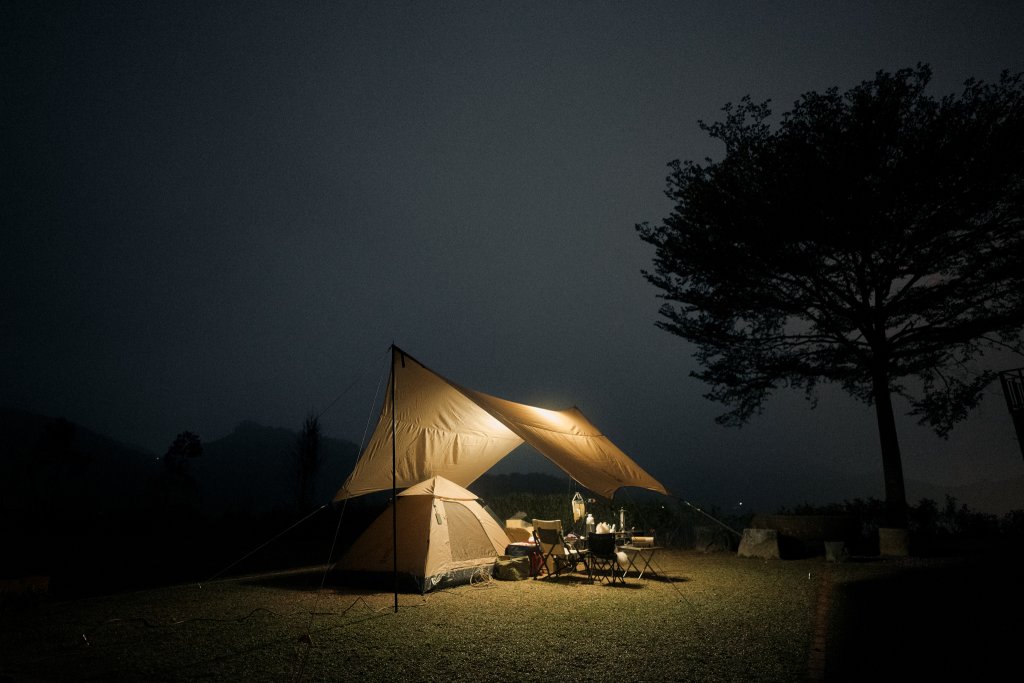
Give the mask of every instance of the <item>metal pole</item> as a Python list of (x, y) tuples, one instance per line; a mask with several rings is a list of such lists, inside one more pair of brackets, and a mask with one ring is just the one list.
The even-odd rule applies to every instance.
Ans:
[(393, 537), (393, 562), (394, 612), (398, 613), (398, 593), (397, 550), (398, 546), (397, 539), (397, 514), (396, 455), (397, 451), (396, 442), (396, 404), (395, 391), (396, 381), (395, 377), (396, 363), (396, 348), (392, 344), (391, 396), (392, 408), (391, 428), (392, 436), (392, 515)]
[(1021, 452), (1024, 457), (1024, 367), (1000, 372), (1000, 379), (1006, 404), (1012, 420)]

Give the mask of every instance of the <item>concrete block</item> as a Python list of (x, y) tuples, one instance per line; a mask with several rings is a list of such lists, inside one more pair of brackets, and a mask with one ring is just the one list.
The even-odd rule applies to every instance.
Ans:
[(751, 557), (767, 559), (780, 559), (778, 532), (773, 529), (756, 529), (748, 528), (743, 530), (743, 534), (739, 546), (738, 553), (739, 557)]
[(909, 531), (905, 528), (883, 528), (878, 528), (879, 540), (879, 554), (882, 556), (905, 557), (910, 556), (910, 550)]
[(845, 542), (841, 541), (824, 541), (826, 562), (846, 562), (849, 558), (849, 551)]

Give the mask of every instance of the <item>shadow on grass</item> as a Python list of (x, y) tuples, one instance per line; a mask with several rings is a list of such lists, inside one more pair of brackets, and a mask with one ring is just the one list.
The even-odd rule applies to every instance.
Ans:
[(337, 582), (329, 571), (325, 574), (323, 567), (311, 567), (291, 570), (273, 572), (245, 577), (239, 581), (240, 584), (299, 591), (314, 592), (321, 588), (328, 589), (336, 586)]
[[(394, 589), (391, 577), (383, 575), (370, 577), (346, 578), (329, 571), (325, 574), (323, 567), (309, 567), (249, 576), (239, 579), (240, 584), (306, 592), (315, 592), (320, 589), (345, 592), (389, 592)], [(538, 581), (556, 584), (607, 586), (613, 588), (632, 590), (642, 589), (648, 582), (671, 584), (690, 582), (688, 577), (657, 575), (640, 578), (628, 577), (625, 583), (610, 584), (601, 580), (595, 575), (592, 582), (586, 575), (574, 575), (554, 577), (546, 577), (522, 579), (522, 581)], [(400, 584), (399, 593), (421, 594), (414, 586)]]
[(939, 567), (910, 569), (893, 576), (837, 586), (825, 670), (825, 681), (855, 681), (891, 679), (941, 681), (1000, 680), (1003, 672), (1017, 669), (1022, 631), (1019, 620), (1024, 603), (1024, 592), (1020, 587), (1019, 558), (1004, 557), (983, 559), (971, 558)]

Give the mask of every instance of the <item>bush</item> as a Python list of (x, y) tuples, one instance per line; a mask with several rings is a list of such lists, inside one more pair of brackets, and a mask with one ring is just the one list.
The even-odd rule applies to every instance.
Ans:
[[(908, 506), (909, 529), (911, 533), (916, 554), (943, 554), (951, 552), (961, 553), (1005, 548), (1013, 542), (1024, 540), (1024, 511), (1016, 510), (1006, 513), (1001, 519), (995, 515), (972, 510), (965, 504), (958, 504), (954, 497), (947, 496), (942, 507), (934, 500), (922, 499), (915, 505)], [(863, 538), (871, 538), (884, 523), (885, 503), (875, 499), (857, 500), (822, 506), (805, 505), (796, 507), (792, 512), (783, 509), (779, 514), (818, 515), (848, 515), (859, 521)]]
[[(709, 529), (715, 534), (739, 537), (741, 531), (749, 522), (749, 516), (726, 516), (716, 509), (706, 512), (676, 499), (659, 496), (636, 500), (624, 498), (610, 501), (589, 492), (581, 491), (586, 503), (586, 512), (594, 515), (595, 522), (619, 525), (619, 511), (624, 509), (626, 529), (642, 534), (653, 533), (659, 545), (681, 548), (693, 548), (702, 530)], [(484, 501), (500, 519), (505, 520), (518, 513), (525, 513), (527, 522), (533, 519), (560, 519), (566, 532), (583, 533), (585, 520), (574, 521), (571, 507), (572, 493), (532, 493), (517, 491), (494, 492)]]

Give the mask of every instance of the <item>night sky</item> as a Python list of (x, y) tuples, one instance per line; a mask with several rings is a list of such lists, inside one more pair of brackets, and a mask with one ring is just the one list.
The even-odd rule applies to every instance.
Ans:
[[(0, 404), (61, 417), (160, 454), (186, 428), (211, 442), (244, 420), (298, 429), (307, 413), (320, 413), (325, 434), (360, 441), (392, 342), (459, 384), (509, 399), (554, 408), (576, 405), (616, 443), (674, 491), (694, 497), (710, 478), (739, 498), (761, 494), (774, 477), (792, 482), (825, 470), (877, 479), (876, 497), (883, 491), (873, 411), (835, 390), (825, 390), (815, 411), (797, 394), (782, 391), (750, 425), (738, 431), (713, 424), (722, 407), (703, 399), (689, 345), (656, 327), (659, 292), (641, 277), (654, 252), (633, 230), (639, 221), (659, 222), (672, 208), (663, 193), (668, 161), (721, 155), (696, 122), (718, 119), (722, 105), (748, 94), (785, 111), (802, 92), (837, 86), (843, 91), (881, 71), (931, 63), (934, 95), (958, 92), (968, 76), (994, 81), (1001, 70), (1024, 71), (1024, 3), (1014, 2), (476, 2), (2, 3), (2, 245), (0, 249)], [(993, 384), (982, 406), (944, 442), (906, 417), (899, 422), (906, 477), (943, 484), (1020, 477), (1024, 465), (999, 387)], [(1021, 367), (1023, 358), (987, 356), (991, 368)], [(534, 469), (530, 456), (514, 456), (507, 468)]]

